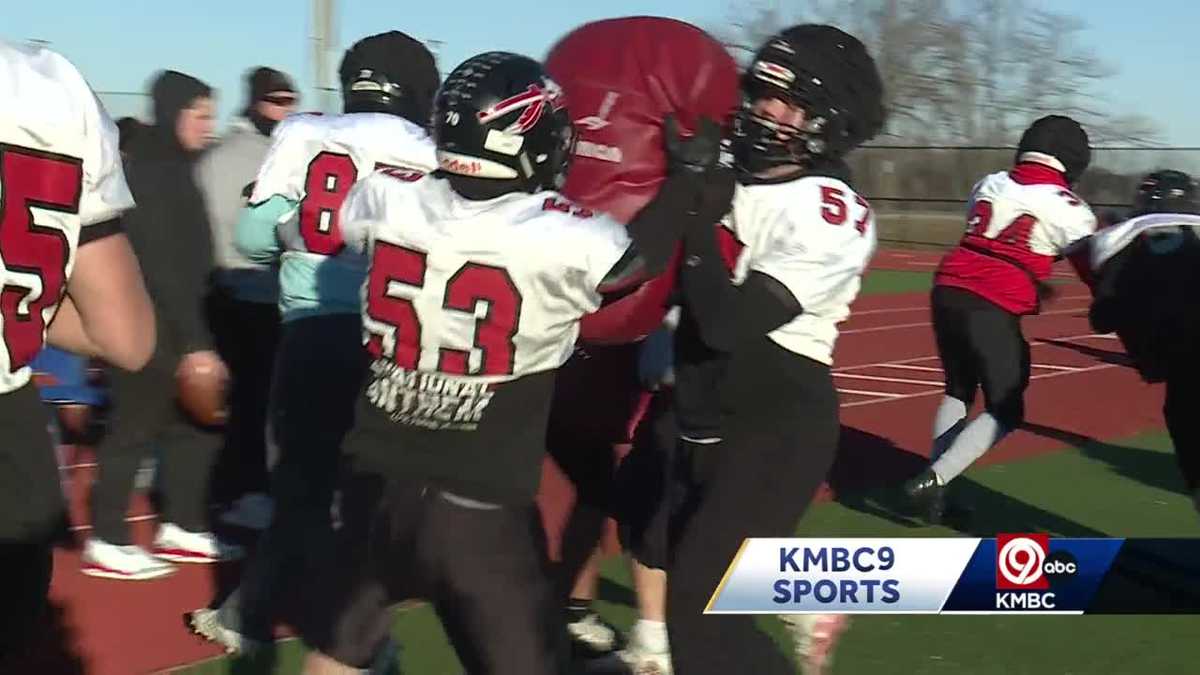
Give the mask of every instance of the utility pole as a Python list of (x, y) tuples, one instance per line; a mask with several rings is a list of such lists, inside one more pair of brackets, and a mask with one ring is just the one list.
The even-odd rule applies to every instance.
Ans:
[(312, 33), (310, 38), (313, 73), (313, 87), (317, 97), (317, 105), (322, 112), (329, 113), (334, 112), (339, 89), (331, 76), (331, 63), (330, 54), (336, 47), (336, 29), (335, 25), (336, 9), (336, 0), (312, 0)]

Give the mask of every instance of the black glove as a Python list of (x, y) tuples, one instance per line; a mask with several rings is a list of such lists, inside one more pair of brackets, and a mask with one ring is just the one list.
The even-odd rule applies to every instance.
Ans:
[(703, 175), (718, 165), (721, 155), (721, 129), (718, 124), (706, 117), (700, 117), (695, 133), (689, 138), (681, 138), (673, 115), (667, 114), (663, 122), (663, 127), (669, 172), (673, 174), (679, 172), (685, 172), (699, 175)]
[(732, 200), (735, 182), (735, 173), (733, 169), (721, 164), (722, 145), (722, 132), (718, 124), (706, 117), (701, 117), (695, 134), (685, 139), (679, 136), (678, 127), (673, 116), (668, 114), (664, 119), (663, 128), (670, 176), (685, 179), (685, 184), (692, 193), (687, 213), (711, 224), (716, 223), (728, 212)]
[(704, 187), (693, 215), (701, 216), (697, 220), (713, 224), (721, 220), (731, 209), (736, 183), (736, 173), (732, 168), (717, 166), (705, 174)]

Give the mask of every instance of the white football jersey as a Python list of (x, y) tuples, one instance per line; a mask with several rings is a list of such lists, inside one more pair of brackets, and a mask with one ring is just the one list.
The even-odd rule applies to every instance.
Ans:
[(770, 334), (770, 338), (788, 350), (826, 364), (831, 364), (838, 323), (848, 318), (850, 305), (858, 294), (862, 274), (876, 249), (876, 227), (874, 214), (868, 203), (843, 181), (829, 177), (814, 176), (779, 184), (737, 186), (731, 211), (722, 222), (743, 246), (734, 266), (734, 282), (740, 284), (752, 270), (767, 274), (788, 288), (803, 308), (802, 314)]
[[(1107, 261), (1125, 248), (1140, 235), (1146, 233), (1165, 234), (1178, 231), (1184, 227), (1192, 227), (1200, 234), (1200, 216), (1189, 214), (1165, 213), (1151, 213), (1136, 217), (1097, 232), (1089, 241), (1090, 266), (1093, 271), (1098, 272)], [(1168, 246), (1172, 243), (1170, 239), (1166, 239), (1159, 245)]]
[(0, 394), (25, 386), (31, 376), (27, 364), (44, 345), (46, 328), (56, 312), (74, 265), (82, 228), (112, 220), (135, 205), (124, 177), (115, 125), (78, 70), (63, 57), (51, 51), (17, 46), (0, 41), (0, 278), (4, 291), (0, 304), (0, 334), (5, 348), (0, 351)]
[(431, 381), (437, 390), (458, 393), (559, 368), (572, 353), (582, 315), (597, 310), (602, 299), (597, 287), (630, 246), (625, 227), (609, 217), (577, 207), (555, 192), (513, 193), (485, 201), (470, 201), (451, 191), (448, 181), (430, 176), (414, 180), (402, 173), (383, 171), (362, 180), (351, 192), (341, 213), (348, 248), (369, 252), (370, 268), (364, 290), (364, 340), (375, 359), (369, 398), (399, 421), (437, 428), (468, 428), (479, 419), (480, 409), (465, 419), (427, 420), (411, 419), (418, 392), (426, 399)]
[[(1054, 260), (1075, 242), (1095, 231), (1096, 219), (1090, 207), (1070, 190), (1057, 174), (1042, 167), (1022, 164), (1012, 170), (990, 174), (979, 181), (973, 189), (968, 207), (966, 231), (959, 245), (944, 257), (935, 275), (935, 285), (957, 287), (973, 293), (1016, 315), (1034, 314), (1041, 307), (1035, 284), (1050, 277)], [(1040, 173), (1054, 174), (1055, 182), (1044, 182), (1050, 179)]]
[(1008, 170), (988, 175), (978, 182), (973, 191), (970, 202), (974, 207), (985, 201), (990, 205), (986, 216), (973, 209), (967, 228), (989, 240), (1003, 239), (1005, 232), (1015, 232), (1020, 226), (1022, 216), (1030, 216), (1027, 232), (1021, 232), (1018, 238), (1029, 253), (1051, 259), (1061, 254), (1067, 246), (1091, 234), (1095, 230), (1096, 220), (1091, 208), (1066, 188), (1058, 185), (1040, 183), (1024, 184), (1013, 179)]
[(436, 168), (435, 150), (431, 140), (422, 128), (398, 116), (381, 113), (353, 113), (333, 116), (305, 114), (290, 117), (278, 125), (272, 136), (272, 144), (259, 171), (250, 200), (250, 205), (257, 205), (277, 195), (299, 205), (278, 228), (278, 235), (286, 253), (336, 257), (345, 248), (339, 221), (339, 210), (354, 183), (381, 168), (394, 168), (422, 174)]

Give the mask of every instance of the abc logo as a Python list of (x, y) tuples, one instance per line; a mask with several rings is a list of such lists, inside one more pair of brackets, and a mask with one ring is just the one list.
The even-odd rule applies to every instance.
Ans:
[(997, 535), (996, 583), (998, 589), (1019, 590), (1048, 589), (1051, 581), (1058, 582), (1073, 577), (1078, 571), (1077, 561), (1068, 551), (1058, 551), (1048, 554), (1048, 535), (1029, 534), (1025, 535)]
[(1043, 572), (1051, 583), (1057, 583), (1061, 581), (1069, 579), (1075, 576), (1078, 570), (1078, 565), (1076, 560), (1070, 552), (1066, 551), (1055, 551), (1048, 556), (1043, 566)]

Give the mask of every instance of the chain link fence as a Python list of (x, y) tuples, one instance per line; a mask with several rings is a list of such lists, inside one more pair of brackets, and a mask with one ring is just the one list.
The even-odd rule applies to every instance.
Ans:
[[(879, 146), (862, 147), (850, 156), (856, 190), (868, 197), (878, 214), (881, 240), (889, 243), (942, 247), (956, 242), (965, 227), (965, 207), (971, 188), (984, 175), (1010, 168), (1016, 149), (1012, 147)], [(1093, 149), (1091, 166), (1076, 186), (1076, 192), (1090, 203), (1101, 218), (1118, 219), (1131, 200), (1140, 178), (1148, 172), (1159, 169), (1178, 169), (1200, 177), (1200, 147), (1153, 148), (1106, 147)]]
[(142, 92), (116, 91), (95, 91), (97, 96), (105, 107), (109, 115), (114, 121), (124, 117), (133, 117), (144, 122), (152, 121), (152, 103), (149, 95)]
[[(888, 244), (927, 247), (945, 247), (957, 242), (965, 227), (965, 207), (971, 188), (984, 175), (1009, 168), (1014, 158), (1015, 147), (972, 146), (968, 147), (873, 145), (857, 149), (848, 159), (854, 171), (855, 188), (870, 200), (878, 215), (880, 241)], [(1076, 192), (1088, 202), (1102, 219), (1119, 219), (1129, 203), (1140, 178), (1148, 172), (1159, 169), (1178, 169), (1200, 177), (1200, 147), (1104, 147), (1093, 149), (1091, 165), (1076, 187)], [(98, 95), (113, 119), (129, 116), (148, 122), (152, 117), (150, 96), (142, 92), (100, 91)]]

